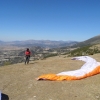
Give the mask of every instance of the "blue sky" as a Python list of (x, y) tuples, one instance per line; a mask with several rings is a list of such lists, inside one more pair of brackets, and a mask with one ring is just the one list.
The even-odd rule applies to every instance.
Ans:
[(59, 41), (60, 40), (67, 41), (71, 40), (76, 41), (83, 41), (95, 36), (100, 35), (100, 0), (0, 0), (0, 40), (6, 41), (23, 40), (27, 40), (31, 39), (38, 40), (55, 40)]

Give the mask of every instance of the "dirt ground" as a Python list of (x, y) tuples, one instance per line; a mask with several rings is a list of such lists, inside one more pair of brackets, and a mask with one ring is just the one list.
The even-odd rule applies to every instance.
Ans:
[[(0, 67), (0, 89), (2, 92), (3, 93), (9, 96), (9, 100), (100, 100), (100, 74), (90, 77), (81, 80), (67, 81), (37, 81), (36, 78), (41, 75), (43, 74), (56, 73), (54, 74), (64, 71), (75, 70), (80, 68), (84, 63), (85, 62), (79, 61), (71, 60), (71, 57), (67, 57), (64, 55), (65, 56), (46, 58), (48, 59), (42, 60), (32, 61), (27, 65), (26, 65), (23, 63), (16, 64), (12, 65), (4, 66)], [(100, 54), (90, 56), (100, 62)]]

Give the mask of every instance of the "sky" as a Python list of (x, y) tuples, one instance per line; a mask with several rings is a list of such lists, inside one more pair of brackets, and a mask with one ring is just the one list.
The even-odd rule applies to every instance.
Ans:
[(100, 35), (100, 0), (0, 0), (0, 40), (4, 41), (31, 40), (43, 40), (68, 41), (84, 41), (93, 37), (96, 36)]

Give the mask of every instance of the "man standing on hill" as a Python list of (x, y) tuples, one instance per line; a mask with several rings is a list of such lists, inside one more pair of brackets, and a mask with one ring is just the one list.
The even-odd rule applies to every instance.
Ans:
[(25, 52), (25, 64), (28, 64), (30, 59), (31, 52), (30, 51), (28, 47)]

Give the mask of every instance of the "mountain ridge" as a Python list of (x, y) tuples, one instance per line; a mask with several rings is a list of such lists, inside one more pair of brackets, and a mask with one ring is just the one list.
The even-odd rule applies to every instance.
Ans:
[(96, 36), (90, 38), (86, 40), (81, 42), (75, 41), (70, 41), (72, 40), (68, 41), (64, 41), (60, 40), (61, 41), (51, 40), (31, 40), (33, 39), (29, 40), (17, 41), (7, 41), (9, 42), (0, 41), (0, 46), (10, 45), (10, 46), (25, 47), (30, 47), (35, 46), (46, 47), (53, 48), (66, 47), (70, 46), (71, 47), (79, 47), (83, 46), (96, 44), (100, 43), (100, 35)]
[(80, 42), (79, 42), (71, 47), (80, 47), (90, 45), (100, 44), (100, 35), (97, 36), (95, 36), (88, 39), (84, 41)]
[(19, 46), (23, 47), (21, 46), (26, 47), (36, 46), (47, 47), (51, 48), (58, 47), (67, 46), (72, 45), (78, 43), (77, 41), (59, 41), (45, 40), (27, 40), (23, 41), (14, 41), (6, 42), (0, 41), (0, 45), (8, 45), (17, 46), (21, 47)]

